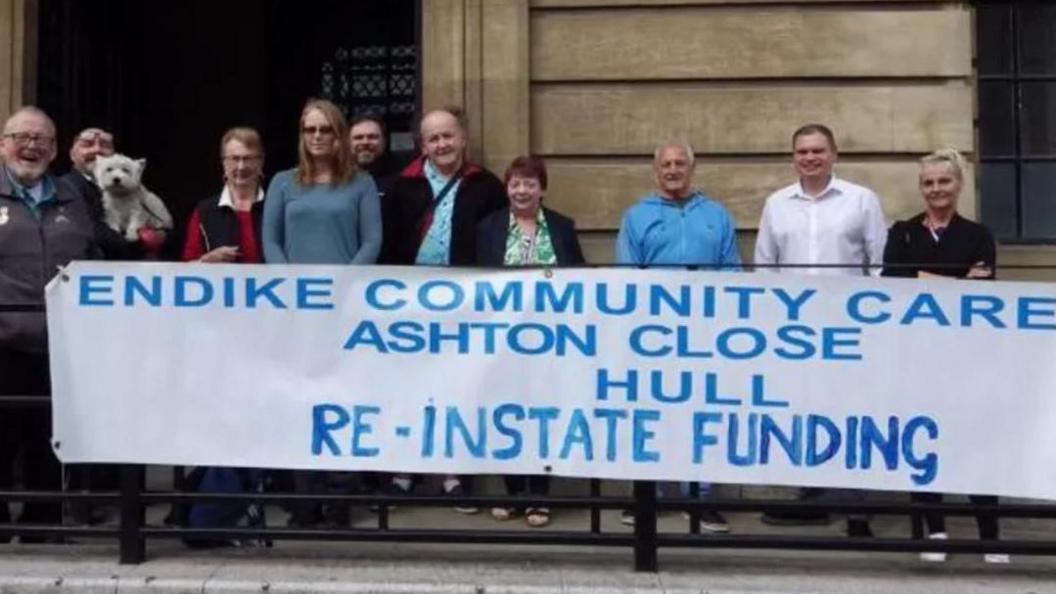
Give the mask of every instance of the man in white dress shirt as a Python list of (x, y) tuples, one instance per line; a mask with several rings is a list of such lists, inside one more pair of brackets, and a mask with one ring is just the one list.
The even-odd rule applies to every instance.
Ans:
[[(754, 254), (754, 263), (768, 265), (758, 270), (781, 271), (784, 264), (798, 266), (784, 270), (808, 274), (841, 275), (862, 275), (864, 263), (876, 266), (882, 264), (887, 228), (878, 197), (872, 190), (838, 178), (832, 172), (837, 159), (837, 148), (833, 132), (822, 124), (807, 124), (793, 134), (793, 164), (800, 181), (774, 192), (767, 198), (761, 219)], [(867, 269), (869, 273), (879, 275), (880, 267)], [(798, 267), (813, 264), (830, 265), (823, 267)]]
[[(754, 263), (765, 265), (756, 270), (821, 275), (879, 275), (887, 236), (887, 227), (878, 197), (872, 190), (838, 178), (832, 172), (837, 159), (837, 146), (832, 130), (822, 124), (807, 124), (793, 133), (793, 165), (799, 176), (799, 181), (775, 192), (767, 198), (762, 215), (754, 252)], [(762, 517), (763, 523), (776, 524), (828, 523), (828, 514), (823, 512), (767, 512)], [(840, 500), (861, 501), (865, 492), (845, 489), (829, 490), (808, 488), (801, 491), (800, 500)], [(851, 537), (868, 537), (872, 534), (866, 515), (848, 515), (847, 530)]]

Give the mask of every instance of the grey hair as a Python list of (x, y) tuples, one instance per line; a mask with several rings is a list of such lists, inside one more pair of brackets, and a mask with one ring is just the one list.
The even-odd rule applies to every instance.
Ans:
[(657, 146), (654, 152), (654, 164), (659, 163), (661, 152), (667, 148), (678, 148), (684, 151), (688, 158), (689, 166), (693, 167), (695, 163), (695, 153), (693, 148), (687, 141), (675, 140), (668, 140)]
[(963, 181), (964, 173), (966, 162), (962, 155), (956, 149), (950, 148), (943, 148), (935, 151), (921, 158), (919, 162), (922, 169), (925, 165), (940, 164), (947, 164), (958, 179)]
[(3, 131), (5, 132), (8, 130), (11, 123), (17, 116), (25, 114), (36, 116), (44, 120), (51, 129), (52, 134), (56, 134), (56, 127), (54, 122), (50, 116), (44, 111), (36, 106), (27, 105), (19, 108), (12, 113), (4, 122)]

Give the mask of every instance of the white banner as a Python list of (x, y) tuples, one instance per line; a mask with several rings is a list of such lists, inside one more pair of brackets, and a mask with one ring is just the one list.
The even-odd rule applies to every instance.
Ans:
[(64, 462), (113, 462), (445, 473), (531, 474), (956, 492), (1056, 499), (1056, 290), (1050, 284), (857, 278), (635, 269), (485, 271), (465, 269), (94, 263), (76, 263), (47, 288), (53, 383), (55, 448)]

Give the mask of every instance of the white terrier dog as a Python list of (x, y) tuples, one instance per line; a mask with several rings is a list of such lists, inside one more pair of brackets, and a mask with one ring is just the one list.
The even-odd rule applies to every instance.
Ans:
[(122, 233), (127, 240), (134, 241), (138, 239), (138, 231), (144, 227), (171, 230), (173, 226), (173, 220), (161, 199), (142, 186), (141, 179), (146, 163), (145, 159), (134, 160), (121, 154), (116, 154), (106, 157), (97, 157), (94, 166), (94, 176), (103, 193), (104, 220), (108, 226), (118, 233)]

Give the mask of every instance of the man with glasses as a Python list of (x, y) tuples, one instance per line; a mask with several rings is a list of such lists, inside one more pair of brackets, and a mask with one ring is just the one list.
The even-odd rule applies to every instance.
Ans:
[(94, 178), (94, 163), (97, 158), (113, 155), (115, 151), (113, 134), (101, 128), (90, 127), (83, 130), (75, 136), (69, 152), (72, 168), (62, 179), (69, 181), (81, 194), (90, 207), (95, 223), (96, 236), (107, 260), (141, 260), (148, 256), (156, 256), (166, 241), (166, 233), (162, 230), (146, 227), (141, 229), (137, 240), (129, 241), (105, 224), (102, 202), (102, 192)]
[[(0, 250), (6, 256), (0, 260), (0, 304), (43, 304), (45, 285), (58, 270), (72, 260), (97, 258), (100, 253), (95, 240), (92, 218), (87, 205), (68, 181), (55, 179), (46, 172), (56, 155), (54, 123), (44, 112), (34, 107), (22, 107), (5, 121), (0, 139)], [(13, 487), (14, 465), (21, 453), (23, 483), (26, 489), (36, 491), (58, 491), (61, 485), (60, 465), (51, 448), (51, 407), (44, 405), (5, 408), (0, 415), (0, 491)], [(50, 386), (44, 313), (0, 313), (0, 395), (26, 395), (48, 397)], [(61, 518), (61, 506), (54, 502), (26, 502), (18, 522), (30, 524), (57, 524)], [(0, 524), (9, 523), (11, 518), (7, 503), (0, 505)], [(43, 538), (23, 536), (21, 542), (41, 542)]]

